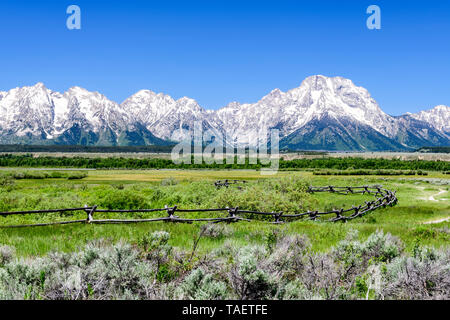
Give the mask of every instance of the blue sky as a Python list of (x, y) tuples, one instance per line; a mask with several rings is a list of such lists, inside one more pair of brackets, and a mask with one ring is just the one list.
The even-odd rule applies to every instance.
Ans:
[[(367, 89), (387, 113), (395, 115), (431, 108), (439, 104), (450, 105), (450, 1), (439, 0), (417, 1), (396, 0), (320, 1), (211, 0), (207, 1), (105, 1), (63, 0), (45, 1), (1, 0), (0, 5), (1, 64), (0, 91), (43, 81), (49, 89), (64, 91), (76, 85), (100, 92), (119, 103), (142, 88), (169, 94), (175, 98), (186, 96), (196, 99), (205, 109), (217, 109), (232, 101), (255, 102), (276, 87), (284, 91), (298, 86), (306, 76), (318, 74), (347, 77)], [(73, 3), (81, 7), (82, 30), (68, 30), (66, 26), (66, 8)], [(366, 7), (375, 3), (381, 8), (382, 30), (369, 30), (366, 26)]]

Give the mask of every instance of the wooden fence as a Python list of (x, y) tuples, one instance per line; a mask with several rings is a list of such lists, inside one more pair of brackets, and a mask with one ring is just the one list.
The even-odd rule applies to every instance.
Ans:
[[(70, 224), (78, 223), (99, 224), (138, 223), (160, 221), (182, 223), (205, 222), (217, 223), (220, 222), (232, 222), (260, 220), (276, 224), (289, 222), (301, 219), (318, 220), (332, 222), (351, 220), (382, 207), (393, 206), (398, 202), (395, 191), (391, 191), (386, 189), (381, 186), (358, 186), (354, 187), (324, 186), (322, 187), (309, 187), (308, 192), (313, 193), (322, 192), (326, 192), (346, 195), (351, 194), (365, 194), (374, 195), (375, 199), (371, 201), (367, 201), (363, 204), (345, 209), (332, 210), (324, 212), (317, 211), (295, 212), (266, 212), (247, 210), (234, 207), (203, 209), (181, 209), (176, 206), (152, 209), (118, 210), (100, 209), (96, 206), (89, 206), (74, 208), (43, 210), (8, 212), (0, 212), (0, 216), (6, 216), (36, 214), (59, 213), (80, 211), (84, 211), (87, 215), (87, 219), (32, 224), (0, 226), (0, 228), (13, 228), (43, 226)], [(152, 212), (165, 212), (166, 216), (146, 219), (94, 219), (95, 213), (149, 213)], [(226, 216), (204, 218), (181, 218), (175, 213), (199, 213), (201, 212), (222, 213)], [(236, 180), (230, 181), (227, 180), (215, 182), (217, 188), (230, 186), (231, 184), (246, 183), (241, 181)], [(261, 217), (264, 219), (257, 219), (249, 218), (249, 215), (253, 217)], [(326, 216), (332, 216), (328, 219), (321, 219)]]

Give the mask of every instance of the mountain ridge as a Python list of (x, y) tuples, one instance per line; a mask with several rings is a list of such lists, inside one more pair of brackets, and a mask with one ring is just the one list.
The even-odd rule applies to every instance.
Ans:
[(216, 133), (227, 134), (237, 143), (255, 146), (261, 143), (260, 133), (275, 128), (280, 130), (281, 147), (289, 148), (332, 149), (339, 147), (348, 150), (372, 151), (377, 150), (407, 150), (425, 146), (450, 146), (450, 107), (442, 105), (424, 111), (397, 116), (388, 115), (379, 106), (367, 89), (355, 85), (350, 79), (317, 75), (306, 78), (298, 87), (284, 92), (276, 88), (254, 103), (232, 102), (217, 110), (205, 110), (193, 99), (185, 97), (176, 100), (169, 95), (144, 89), (137, 92), (118, 104), (98, 92), (91, 92), (75, 85), (63, 93), (50, 90), (42, 83), (0, 92), (0, 143), (110, 145), (139, 145), (146, 144), (165, 145), (181, 140), (182, 136), (172, 135), (179, 129), (192, 130), (195, 122), (199, 122), (204, 130), (209, 129)]

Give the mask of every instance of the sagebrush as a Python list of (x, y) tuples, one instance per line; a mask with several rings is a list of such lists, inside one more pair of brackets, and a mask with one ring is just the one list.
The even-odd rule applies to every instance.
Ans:
[[(402, 243), (398, 238), (380, 231), (375, 232), (364, 241), (360, 241), (357, 232), (350, 232), (347, 237), (327, 252), (316, 252), (311, 249), (311, 242), (306, 236), (275, 233), (267, 234), (265, 244), (239, 247), (228, 240), (221, 246), (205, 254), (197, 254), (194, 246), (191, 252), (180, 250), (170, 245), (170, 234), (164, 231), (156, 231), (148, 234), (134, 245), (120, 241), (114, 244), (104, 240), (93, 241), (74, 253), (53, 252), (44, 257), (34, 258), (16, 258), (14, 248), (0, 245), (0, 299), (69, 299), (74, 300), (97, 299), (323, 299), (450, 299), (450, 250), (416, 246), (411, 254), (406, 252)], [(217, 237), (226, 234), (226, 228), (207, 226), (199, 236)]]

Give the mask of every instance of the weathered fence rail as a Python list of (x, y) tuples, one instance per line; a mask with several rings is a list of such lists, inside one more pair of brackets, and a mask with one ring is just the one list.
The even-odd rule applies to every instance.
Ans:
[[(365, 194), (374, 195), (375, 199), (371, 201), (367, 201), (363, 204), (346, 209), (342, 208), (323, 212), (316, 211), (296, 212), (265, 212), (241, 209), (238, 207), (227, 208), (195, 209), (181, 209), (176, 206), (153, 209), (140, 209), (122, 210), (98, 209), (97, 206), (89, 206), (74, 208), (9, 212), (0, 212), (0, 216), (6, 216), (36, 214), (57, 213), (84, 211), (87, 215), (86, 219), (79, 220), (59, 221), (44, 223), (17, 225), (8, 225), (0, 226), (0, 228), (12, 228), (42, 226), (58, 225), (80, 223), (99, 224), (137, 223), (162, 221), (179, 223), (210, 222), (214, 223), (223, 222), (253, 221), (258, 219), (250, 218), (244, 215), (262, 216), (264, 221), (271, 223), (285, 223), (305, 218), (305, 219), (326, 221), (333, 222), (351, 220), (382, 207), (393, 206), (398, 202), (395, 191), (391, 191), (380, 186), (366, 186), (348, 187), (331, 186), (315, 187), (311, 186), (307, 191), (311, 193), (326, 192), (345, 195), (352, 194)], [(166, 212), (166, 216), (144, 219), (94, 219), (95, 213), (138, 213), (161, 212)], [(227, 216), (200, 218), (181, 218), (174, 214), (178, 213), (223, 212)], [(229, 186), (230, 182), (226, 179), (225, 182), (219, 181), (215, 183), (215, 187)], [(320, 219), (322, 217), (331, 215), (332, 217), (326, 220)], [(231, 183), (239, 183), (237, 179)]]

